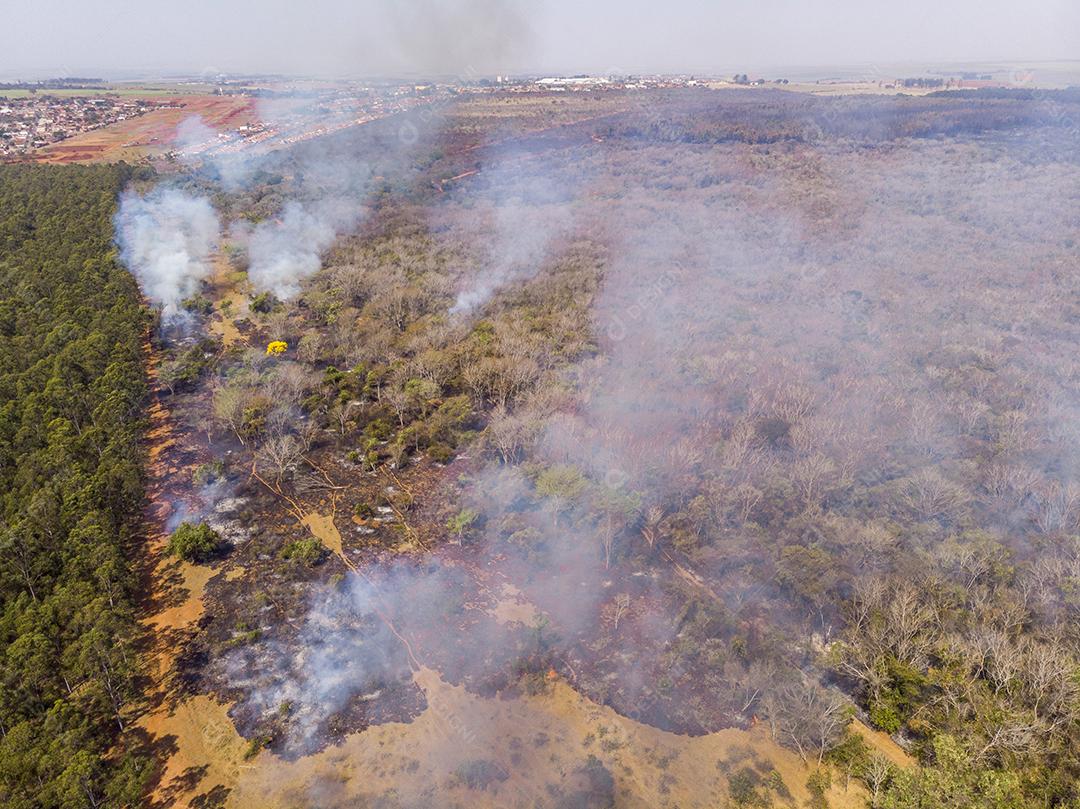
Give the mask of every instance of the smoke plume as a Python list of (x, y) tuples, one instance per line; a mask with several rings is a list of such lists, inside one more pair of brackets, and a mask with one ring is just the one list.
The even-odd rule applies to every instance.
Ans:
[(260, 224), (252, 233), (249, 245), (250, 264), (247, 276), (257, 290), (270, 292), (282, 299), (293, 298), (300, 290), (300, 283), (315, 274), (321, 266), (320, 256), (332, 243), (338, 232), (355, 220), (355, 213), (347, 203), (327, 203), (312, 207), (291, 200), (285, 206), (280, 219)]
[(452, 73), (464, 78), (505, 70), (508, 63), (534, 51), (535, 36), (522, 2), (515, 0), (412, 0), (391, 5), (392, 21), (396, 36), (396, 45), (409, 69), (427, 74)]
[(552, 171), (535, 164), (536, 158), (525, 154), (502, 153), (488, 156), (478, 184), (466, 192), (475, 207), (476, 222), (484, 231), (476, 234), (476, 243), (491, 245), (478, 259), (477, 263), (460, 288), (449, 314), (467, 313), (482, 307), (501, 289), (510, 284), (524, 282), (536, 276), (552, 256), (553, 246), (564, 242), (574, 222), (573, 206), (583, 183), (580, 174)]
[(207, 199), (172, 188), (158, 187), (144, 197), (129, 191), (122, 196), (115, 222), (116, 237), (121, 253), (121, 259), (135, 276), (147, 298), (160, 307), (166, 320), (175, 319), (180, 313), (180, 302), (198, 291), (200, 283), (211, 274), (209, 260), (219, 238), (220, 228), (218, 217)]

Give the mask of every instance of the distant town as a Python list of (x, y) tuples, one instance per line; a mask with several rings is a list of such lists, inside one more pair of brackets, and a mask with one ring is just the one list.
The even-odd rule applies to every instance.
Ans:
[(22, 155), (81, 133), (112, 125), (170, 105), (170, 101), (147, 98), (127, 98), (109, 95), (100, 96), (33, 94), (21, 97), (0, 98), (0, 156)]
[[(252, 115), (229, 117), (227, 122), (179, 140), (147, 125), (156, 135), (139, 140), (137, 126), (127, 146), (153, 147), (168, 154), (205, 155), (275, 148), (322, 135), (414, 107), (466, 93), (544, 93), (626, 91), (697, 86), (710, 88), (775, 86), (812, 92), (914, 92), (1008, 86), (1008, 82), (987, 74), (966, 73), (955, 77), (923, 77), (864, 80), (821, 80), (800, 83), (783, 77), (763, 78), (740, 73), (724, 78), (689, 76), (589, 76), (501, 77), (427, 83), (379, 83), (370, 86), (346, 83), (306, 83), (282, 77), (246, 77), (178, 80), (147, 85), (109, 85), (100, 79), (78, 78), (0, 84), (0, 159), (37, 159), (48, 154), (49, 147), (110, 126), (124, 134), (123, 124), (149, 114), (173, 110), (163, 121), (171, 131), (186, 117), (183, 111), (190, 107), (192, 118), (200, 113), (194, 98), (251, 99)], [(261, 114), (272, 106), (273, 115)]]

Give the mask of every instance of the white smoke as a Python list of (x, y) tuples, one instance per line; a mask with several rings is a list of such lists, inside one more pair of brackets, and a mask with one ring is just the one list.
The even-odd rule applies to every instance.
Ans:
[(249, 245), (249, 262), (248, 277), (257, 290), (271, 292), (280, 299), (287, 300), (300, 292), (300, 282), (315, 274), (320, 269), (322, 253), (330, 247), (338, 234), (356, 222), (358, 205), (342, 201), (327, 201), (310, 207), (295, 201), (289, 201), (284, 207), (280, 218), (262, 223), (252, 232)]
[(186, 118), (177, 125), (174, 137), (174, 143), (183, 156), (193, 154), (216, 145), (219, 141), (219, 132), (207, 124), (201, 115), (196, 114)]
[(472, 311), (484, 305), (500, 289), (512, 283), (526, 281), (538, 273), (549, 256), (551, 245), (569, 231), (571, 220), (567, 206), (559, 204), (534, 206), (515, 200), (500, 205), (494, 209), (494, 243), (489, 259), (468, 281), (467, 286), (460, 290), (450, 311), (453, 314)]
[(207, 199), (172, 188), (158, 187), (143, 197), (130, 191), (123, 193), (114, 223), (122, 260), (138, 281), (143, 293), (154, 303), (162, 307), (163, 318), (168, 321), (180, 315), (180, 302), (198, 292), (201, 282), (210, 275), (210, 257), (218, 242), (220, 227), (217, 215)]
[(583, 172), (560, 172), (554, 177), (550, 165), (537, 165), (529, 155), (498, 151), (487, 158), (480, 184), (470, 192), (475, 200), (476, 225), (486, 229), (476, 236), (478, 242), (491, 244), (475, 270), (466, 277), (449, 314), (469, 313), (485, 305), (501, 288), (534, 278), (551, 257), (553, 246), (564, 242), (574, 225), (573, 205), (584, 184)]
[(187, 117), (177, 125), (173, 140), (177, 155), (182, 162), (189, 167), (205, 166), (211, 168), (224, 189), (228, 191), (239, 191), (247, 186), (258, 167), (258, 160), (236, 150), (241, 136), (235, 131), (222, 131), (208, 124), (202, 116), (197, 114)]

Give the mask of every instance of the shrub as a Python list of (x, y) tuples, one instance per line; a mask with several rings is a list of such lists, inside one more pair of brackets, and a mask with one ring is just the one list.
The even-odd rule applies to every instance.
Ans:
[(273, 294), (268, 292), (264, 292), (256, 295), (251, 299), (250, 307), (253, 311), (264, 314), (271, 312), (277, 304), (277, 301)]
[(245, 749), (243, 755), (244, 760), (249, 760), (258, 755), (261, 751), (272, 743), (273, 739), (272, 735), (265, 733), (252, 737)]
[(456, 771), (457, 778), (471, 789), (486, 789), (489, 785), (506, 780), (510, 775), (498, 763), (486, 760), (470, 760), (459, 766)]
[(763, 779), (752, 769), (748, 767), (744, 767), (729, 777), (728, 782), (729, 795), (734, 806), (741, 807), (759, 807), (768, 805), (768, 801), (759, 793), (758, 787)]
[(286, 544), (279, 554), (280, 558), (287, 560), (293, 560), (307, 567), (314, 567), (322, 561), (326, 553), (326, 549), (317, 539), (311, 538), (293, 540)]
[(871, 721), (874, 726), (890, 734), (896, 733), (901, 728), (902, 720), (896, 708), (891, 703), (884, 701), (877, 701), (870, 706), (869, 715)]
[(453, 533), (460, 537), (464, 536), (479, 518), (479, 513), (473, 509), (465, 508), (447, 521), (447, 528)]
[(200, 294), (197, 294), (188, 298), (184, 299), (181, 303), (182, 308), (190, 312), (206, 315), (213, 311), (213, 305), (211, 301)]
[(220, 546), (220, 535), (206, 523), (193, 524), (188, 522), (182, 522), (172, 534), (167, 547), (169, 553), (189, 562), (204, 562), (213, 556), (218, 550)]
[(453, 449), (445, 443), (434, 443), (428, 449), (428, 455), (435, 462), (443, 464), (449, 463), (453, 458), (455, 454)]
[(366, 425), (364, 432), (364, 436), (381, 441), (388, 440), (393, 434), (393, 428), (387, 420), (383, 419), (376, 419)]
[(811, 797), (808, 805), (813, 809), (828, 809), (826, 794), (832, 785), (831, 776), (828, 770), (824, 769), (816, 769), (808, 778), (806, 785)]
[(192, 478), (194, 485), (203, 486), (216, 481), (225, 476), (224, 462), (220, 460), (215, 460), (211, 462), (201, 464), (193, 471)]
[(569, 774), (566, 780), (564, 794), (554, 805), (558, 809), (612, 809), (616, 804), (614, 778), (601, 761), (590, 754), (584, 765)]

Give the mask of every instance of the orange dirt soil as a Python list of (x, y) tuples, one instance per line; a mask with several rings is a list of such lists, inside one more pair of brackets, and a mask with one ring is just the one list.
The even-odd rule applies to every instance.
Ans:
[[(160, 724), (159, 730), (175, 738), (175, 751), (169, 760), (159, 805), (190, 805), (197, 795), (218, 795), (227, 806), (239, 809), (296, 806), (344, 807), (392, 792), (406, 804), (451, 805), (483, 807), (532, 806), (548, 797), (547, 785), (558, 785), (591, 754), (600, 759), (613, 775), (618, 807), (714, 807), (722, 804), (729, 774), (748, 766), (778, 772), (798, 806), (810, 798), (806, 783), (810, 771), (795, 754), (772, 741), (764, 724), (748, 731), (730, 729), (700, 737), (682, 736), (639, 724), (585, 698), (559, 679), (542, 695), (505, 699), (480, 697), (445, 682), (436, 671), (418, 668), (413, 677), (425, 693), (429, 707), (413, 722), (383, 724), (349, 736), (340, 744), (310, 756), (288, 761), (266, 750), (246, 759), (247, 744), (235, 731), (224, 706), (203, 695), (183, 703)], [(494, 761), (509, 776), (483, 790), (469, 789), (456, 774), (462, 766), (478, 760)], [(847, 790), (837, 783), (827, 795), (830, 808), (851, 809), (865, 805), (865, 793), (853, 784)], [(195, 789), (184, 789), (192, 772), (202, 773)]]
[[(135, 728), (146, 733), (155, 748), (171, 738), (171, 726), (192, 713), (187, 704), (173, 705), (173, 679), (177, 657), (185, 635), (193, 629), (204, 610), (203, 597), (206, 585), (215, 572), (211, 567), (191, 564), (173, 558), (165, 551), (168, 540), (165, 527), (173, 508), (167, 494), (182, 480), (190, 481), (191, 469), (181, 465), (172, 417), (165, 404), (163, 393), (156, 383), (157, 372), (156, 357), (148, 343), (147, 351), (150, 358), (149, 375), (153, 388), (153, 400), (149, 410), (150, 428), (147, 434), (148, 470), (148, 509), (145, 526), (147, 546), (144, 574), (148, 594), (141, 619), (150, 636), (146, 665), (150, 683)], [(187, 805), (173, 801), (171, 796), (158, 791), (150, 805)], [(171, 770), (174, 755), (162, 764), (167, 775)], [(198, 722), (207, 733), (212, 725)]]
[[(215, 311), (208, 324), (210, 334), (221, 338), (224, 347), (228, 348), (244, 338), (235, 323), (249, 316), (249, 297), (251, 290), (244, 273), (234, 270), (227, 256), (222, 250), (214, 256), (212, 263), (212, 272), (208, 295), (215, 303)], [(230, 304), (228, 317), (221, 312), (221, 304), (227, 300)]]
[(32, 156), (35, 161), (49, 163), (110, 162), (124, 159), (133, 160), (166, 151), (173, 145), (177, 125), (189, 117), (200, 115), (208, 126), (221, 130), (231, 129), (256, 120), (256, 103), (254, 98), (240, 96), (190, 95), (186, 96), (154, 96), (149, 100), (169, 102), (172, 106), (152, 111), (146, 114), (78, 135), (36, 151)]

